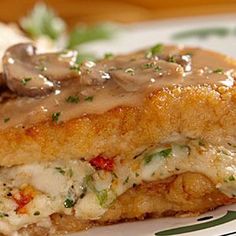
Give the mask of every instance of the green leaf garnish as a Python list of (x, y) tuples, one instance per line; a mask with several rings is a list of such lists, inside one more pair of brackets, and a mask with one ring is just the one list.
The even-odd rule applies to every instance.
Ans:
[(170, 148), (166, 149), (165, 149), (161, 151), (152, 153), (150, 154), (146, 154), (144, 157), (144, 163), (147, 164), (151, 162), (154, 157), (159, 157), (157, 156), (161, 157), (166, 158), (170, 156), (172, 152), (172, 149)]
[(164, 48), (163, 44), (159, 43), (157, 44), (152, 47), (146, 52), (146, 57), (148, 58), (152, 58), (150, 57), (157, 55), (155, 54), (160, 54), (163, 50)]
[(214, 27), (210, 28), (202, 28), (190, 30), (183, 31), (175, 34), (171, 37), (176, 40), (192, 38), (206, 38), (210, 36), (214, 36), (223, 37), (228, 35), (231, 33), (230, 29), (223, 27)]
[(66, 98), (66, 102), (71, 103), (75, 103), (75, 104), (79, 103), (80, 99), (78, 96), (70, 96)]
[(79, 64), (83, 63), (85, 61), (95, 61), (97, 59), (95, 55), (90, 53), (78, 53), (76, 60), (76, 63)]
[(65, 24), (63, 20), (57, 16), (53, 10), (49, 8), (44, 4), (43, 3), (39, 3), (35, 5), (35, 6), (29, 14), (25, 17), (20, 20), (20, 24), (23, 29), (29, 36), (33, 38), (37, 38), (44, 35), (54, 40), (58, 38), (65, 30)]
[(67, 48), (74, 49), (78, 47), (79, 45), (93, 41), (101, 40), (105, 39), (109, 39), (113, 36), (114, 32), (114, 29), (110, 26), (106, 24), (98, 24), (100, 25), (88, 26), (77, 26), (69, 35), (68, 43)]

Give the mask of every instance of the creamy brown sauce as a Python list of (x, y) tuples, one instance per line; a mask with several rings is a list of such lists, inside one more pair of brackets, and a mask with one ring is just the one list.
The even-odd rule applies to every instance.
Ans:
[[(147, 58), (146, 51), (142, 51), (127, 55), (114, 57), (110, 60), (105, 59), (96, 63), (91, 62), (87, 62), (82, 65), (77, 72), (79, 76), (74, 76), (73, 80), (55, 90), (46, 96), (40, 97), (36, 97), (20, 96), (0, 102), (0, 129), (16, 126), (29, 126), (34, 123), (46, 120), (55, 120), (52, 122), (60, 122), (69, 120), (86, 114), (101, 113), (120, 105), (128, 105), (137, 106), (141, 105), (145, 95), (157, 89), (178, 85), (185, 86), (202, 84), (217, 85), (224, 85), (230, 87), (234, 86), (234, 71), (236, 67), (228, 58), (220, 54), (201, 49), (191, 48), (181, 48), (170, 46), (164, 48), (160, 54)], [(63, 68), (50, 67), (49, 73), (52, 74), (64, 73)], [(18, 68), (19, 72), (22, 69)]]

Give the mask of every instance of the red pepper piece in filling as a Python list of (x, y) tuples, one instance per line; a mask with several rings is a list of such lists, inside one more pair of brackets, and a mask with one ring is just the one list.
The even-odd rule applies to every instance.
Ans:
[(89, 161), (91, 165), (95, 167), (97, 169), (99, 169), (109, 171), (113, 171), (114, 166), (114, 162), (113, 159), (108, 159), (101, 156), (98, 156), (94, 158)]
[[(18, 213), (23, 214), (27, 213), (25, 206), (32, 200), (33, 200), (34, 195), (33, 192), (32, 192), (30, 187), (25, 188), (27, 189), (21, 190), (18, 192), (20, 193), (15, 196), (13, 196), (14, 201), (16, 202), (18, 206), (16, 210), (17, 212)], [(29, 190), (30, 188), (30, 192)]]

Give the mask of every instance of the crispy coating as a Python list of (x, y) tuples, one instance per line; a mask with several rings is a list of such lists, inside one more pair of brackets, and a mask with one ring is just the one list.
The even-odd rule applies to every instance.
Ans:
[(234, 140), (236, 124), (236, 92), (235, 88), (230, 88), (213, 86), (196, 86), (192, 87), (177, 87), (158, 90), (149, 95), (141, 105), (137, 107), (117, 107), (100, 115), (98, 114), (88, 115), (59, 124), (54, 124), (50, 121), (39, 123), (27, 128), (10, 128), (0, 131), (0, 166), (10, 166), (28, 163), (53, 160), (58, 159), (78, 159), (82, 158), (89, 159), (100, 154), (110, 157), (121, 155), (127, 158), (133, 157), (140, 148), (144, 148), (157, 143), (167, 140), (177, 133), (185, 137), (197, 138), (201, 137), (212, 143), (216, 144)]
[(114, 204), (105, 214), (100, 220), (94, 221), (81, 221), (72, 216), (56, 214), (51, 217), (54, 230), (49, 233), (48, 229), (33, 225), (21, 230), (21, 232), (28, 232), (30, 236), (39, 236), (54, 235), (55, 233), (60, 233), (64, 235), (65, 232), (72, 232), (84, 230), (97, 225), (105, 225), (124, 221), (137, 220), (142, 220), (149, 217), (176, 216), (183, 216), (196, 215), (213, 209), (219, 206), (229, 204), (236, 201), (227, 197), (216, 189), (211, 181), (206, 177), (200, 174), (194, 173), (186, 173), (172, 177), (160, 182), (143, 183), (143, 184), (129, 190), (118, 198)]

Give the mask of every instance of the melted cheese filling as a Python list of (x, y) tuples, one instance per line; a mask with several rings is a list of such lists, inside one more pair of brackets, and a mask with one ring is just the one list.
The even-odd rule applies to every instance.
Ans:
[(74, 215), (79, 219), (87, 219), (92, 220), (99, 219), (120, 195), (129, 189), (145, 181), (154, 181), (164, 179), (170, 176), (190, 171), (204, 174), (210, 178), (218, 189), (230, 197), (236, 197), (236, 147), (230, 144), (226, 147), (220, 146), (216, 147), (204, 142), (200, 140), (184, 140), (186, 141), (177, 142), (154, 147), (150, 147), (135, 157), (131, 161), (121, 157), (114, 158), (114, 171), (97, 170), (89, 162), (80, 160), (60, 161), (49, 163), (26, 165), (8, 168), (0, 168), (0, 232), (8, 235), (29, 224), (45, 222), (52, 213), (63, 213), (69, 215)]

